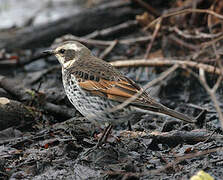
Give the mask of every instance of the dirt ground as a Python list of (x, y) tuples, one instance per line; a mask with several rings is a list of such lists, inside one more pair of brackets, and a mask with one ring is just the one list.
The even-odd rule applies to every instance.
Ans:
[[(219, 1), (214, 2), (205, 0), (191, 1), (178, 1), (155, 2), (135, 0), (129, 1), (81, 1), (44, 1), (37, 3), (31, 0), (27, 0), (17, 4), (10, 1), (0, 1), (1, 17), (13, 17), (0, 23), (0, 170), (0, 179), (129, 179), (151, 179), (174, 180), (189, 179), (202, 170), (217, 180), (223, 179), (223, 137), (222, 126), (223, 122), (222, 109), (223, 105), (222, 90), (222, 22), (222, 12), (223, 4)], [(82, 116), (72, 105), (66, 96), (62, 83), (61, 67), (55, 57), (45, 55), (43, 51), (52, 47), (57, 42), (69, 39), (76, 40), (86, 45), (95, 56), (102, 58), (116, 67), (125, 75), (144, 87), (151, 83), (150, 87), (145, 90), (154, 98), (166, 106), (195, 118), (197, 122), (193, 124), (186, 123), (171, 117), (144, 111), (135, 114), (134, 119), (115, 125), (106, 143), (99, 147), (94, 148), (106, 124), (99, 125)], [(19, 9), (29, 9), (30, 6), (36, 7), (20, 15)]]

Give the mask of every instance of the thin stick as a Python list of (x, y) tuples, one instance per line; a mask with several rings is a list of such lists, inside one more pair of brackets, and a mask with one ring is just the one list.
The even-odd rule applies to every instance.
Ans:
[[(55, 44), (61, 41), (70, 40), (75, 40), (80, 42), (83, 43), (90, 45), (97, 46), (109, 46), (115, 41), (110, 41), (98, 40), (88, 39), (81, 37), (79, 37), (68, 34), (68, 35), (63, 36), (59, 38), (54, 42)], [(143, 37), (134, 38), (130, 38), (122, 40), (119, 40), (118, 43), (121, 44), (129, 45), (137, 43), (144, 43), (148, 41), (149, 39), (150, 41), (152, 37), (150, 36), (141, 36)]]
[(180, 39), (173, 34), (169, 36), (169, 40), (170, 39), (178, 44), (183, 47), (185, 47), (191, 50), (198, 51), (200, 50), (200, 46), (194, 45), (191, 43), (183, 41), (185, 40)]
[(214, 67), (214, 66), (201, 63), (194, 62), (189, 60), (183, 60), (185, 61), (173, 59), (175, 60), (170, 59), (156, 58), (152, 58), (150, 59), (142, 59), (124, 60), (120, 60), (112, 62), (111, 63), (113, 66), (118, 67), (127, 67), (152, 66), (159, 67), (167, 66), (171, 66), (177, 64), (180, 66), (187, 66), (193, 68), (200, 69), (201, 67), (205, 71), (209, 73), (221, 75), (221, 71), (220, 68)]
[(170, 27), (169, 30), (174, 32), (178, 34), (176, 35), (178, 35), (184, 38), (185, 39), (207, 39), (216, 38), (222, 35), (222, 32), (221, 32), (214, 34), (215, 33), (211, 34), (201, 32), (197, 33), (194, 35), (190, 34), (187, 32), (185, 32), (179, 29), (178, 27), (174, 26), (175, 27)]
[(84, 36), (83, 38), (90, 39), (94, 39), (100, 36), (101, 37), (110, 36), (115, 33), (117, 33), (124, 30), (132, 27), (136, 27), (138, 23), (137, 20), (130, 20), (128, 21), (127, 21), (121, 24), (119, 24), (115, 26), (109, 27), (101, 30), (97, 30), (89, 34)]
[[(144, 56), (144, 59), (147, 59), (149, 56), (150, 51), (152, 47), (154, 41), (161, 26), (161, 22), (163, 21), (161, 21), (157, 23), (154, 30), (151, 41), (150, 42), (147, 46), (146, 52)], [(142, 72), (143, 68), (140, 68), (136, 76), (136, 80), (138, 80), (140, 75)], [(147, 72), (148, 74), (148, 70), (147, 68)]]
[(174, 12), (167, 14), (165, 14), (161, 16), (153, 21), (147, 26), (143, 29), (146, 30), (152, 26), (160, 21), (160, 19), (168, 18), (169, 17), (178, 15), (183, 14), (192, 13), (196, 12), (194, 13), (205, 13), (210, 14), (220, 19), (223, 19), (223, 16), (219, 14), (214, 12), (214, 11), (206, 9), (185, 9), (183, 10)]
[(113, 49), (117, 44), (119, 42), (116, 40), (114, 40), (113, 43), (109, 44), (111, 45), (109, 46), (103, 51), (99, 57), (102, 59), (104, 59)]
[(150, 42), (147, 47), (146, 52), (144, 58), (147, 59), (151, 49), (154, 41), (156, 37), (158, 32), (159, 32), (160, 26), (161, 28), (162, 19), (160, 19), (157, 23), (154, 30), (151, 41)]

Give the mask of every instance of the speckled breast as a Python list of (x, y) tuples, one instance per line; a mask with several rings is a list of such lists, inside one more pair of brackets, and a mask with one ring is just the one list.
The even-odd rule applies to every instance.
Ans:
[(119, 123), (121, 121), (128, 121), (130, 117), (134, 116), (131, 110), (131, 107), (127, 107), (117, 111), (110, 113), (106, 112), (121, 103), (117, 102), (114, 101), (110, 100), (109, 100), (104, 97), (101, 97), (93, 95), (79, 87), (74, 75), (66, 73), (63, 73), (63, 83), (65, 91), (67, 96), (70, 101), (79, 112), (90, 120), (93, 119), (93, 120), (103, 122), (107, 122), (113, 124)]

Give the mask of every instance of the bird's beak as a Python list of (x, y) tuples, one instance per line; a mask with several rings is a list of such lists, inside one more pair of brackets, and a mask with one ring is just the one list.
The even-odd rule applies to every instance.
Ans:
[(54, 53), (54, 51), (52, 50), (47, 50), (43, 51), (43, 53), (49, 55), (53, 55)]

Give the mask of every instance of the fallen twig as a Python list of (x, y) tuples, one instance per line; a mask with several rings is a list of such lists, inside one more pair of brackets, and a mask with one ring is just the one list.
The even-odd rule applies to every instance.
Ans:
[(148, 60), (144, 59), (140, 59), (126, 60), (120, 60), (112, 62), (111, 63), (113, 66), (118, 67), (130, 67), (149, 66), (161, 67), (166, 66), (171, 66), (176, 64), (183, 67), (187, 66), (193, 68), (200, 69), (201, 67), (205, 71), (209, 73), (221, 75), (221, 70), (218, 68), (211, 65), (203, 64), (204, 63), (199, 63), (187, 60), (182, 61), (184, 60), (169, 59), (157, 58), (153, 58)]
[(209, 39), (216, 38), (222, 35), (222, 32), (221, 32), (214, 34), (209, 34), (201, 32), (197, 33), (199, 32), (195, 32), (196, 34), (194, 35), (190, 34), (187, 32), (181, 30), (177, 27), (176, 26), (174, 27), (169, 27), (170, 31), (174, 31), (178, 35), (186, 39)]
[(149, 54), (152, 47), (152, 45), (156, 37), (158, 32), (159, 32), (160, 26), (161, 28), (162, 19), (160, 19), (157, 23), (154, 30), (151, 41), (150, 42), (147, 47), (146, 52), (144, 58), (147, 59)]
[(138, 25), (138, 22), (135, 20), (131, 20), (126, 22), (104, 29), (100, 30), (98, 30), (94, 31), (94, 32), (84, 36), (82, 37), (88, 39), (93, 39), (99, 37), (104, 37), (102, 38), (113, 35), (114, 34), (124, 30), (127, 29), (134, 27)]
[[(88, 39), (81, 37), (79, 37), (71, 35), (66, 35), (64, 36), (63, 36), (55, 40), (57, 41), (53, 42), (56, 43), (67, 40), (73, 40), (78, 41), (85, 44), (96, 46), (109, 46), (115, 41), (110, 41), (98, 40)], [(151, 36), (141, 36), (143, 37), (133, 38), (129, 38), (125, 40), (119, 40), (118, 43), (121, 44), (129, 45), (137, 43), (144, 43), (151, 39)]]
[(170, 39), (180, 45), (180, 46), (188, 48), (188, 49), (196, 51), (196, 52), (200, 50), (200, 46), (197, 46), (190, 43), (186, 42), (181, 39), (180, 39), (173, 34), (169, 36)]
[(104, 52), (100, 54), (102, 55), (98, 56), (102, 59), (104, 59), (112, 50), (117, 44), (119, 42), (116, 40), (114, 41), (113, 42), (113, 43), (103, 51)]
[[(147, 46), (146, 51), (144, 57), (144, 59), (147, 59), (149, 56), (150, 51), (152, 47), (154, 41), (159, 31), (162, 21), (159, 21), (156, 25), (154, 31), (152, 35), (152, 38), (150, 42)], [(140, 68), (136, 76), (136, 80), (138, 80), (140, 75), (142, 72), (142, 68)], [(147, 72), (148, 74), (148, 71)]]
[(220, 36), (214, 39), (207, 42), (202, 43), (201, 46), (203, 49), (204, 49), (210, 46), (223, 39), (223, 35), (220, 35)]
[(210, 138), (210, 133), (209, 133), (205, 130), (196, 130), (188, 132), (186, 131), (182, 131), (182, 130), (180, 131), (162, 132), (149, 133), (143, 132), (128, 131), (124, 131), (121, 133), (120, 134), (121, 137), (128, 138), (137, 138), (141, 137), (146, 138), (150, 138), (157, 142), (155, 143), (158, 144), (166, 144), (170, 146), (176, 146), (179, 144), (185, 143), (188, 144), (194, 144), (199, 142), (206, 141), (209, 136)]
[(198, 13), (205, 13), (210, 14), (220, 19), (223, 19), (223, 15), (217, 13), (211, 10), (207, 9), (185, 9), (183, 10), (174, 12), (167, 14), (165, 14), (161, 16), (153, 21), (147, 26), (143, 29), (146, 30), (152, 26), (157, 23), (162, 19), (167, 18), (173, 16), (180, 15), (180, 14), (195, 13), (193, 12)]

